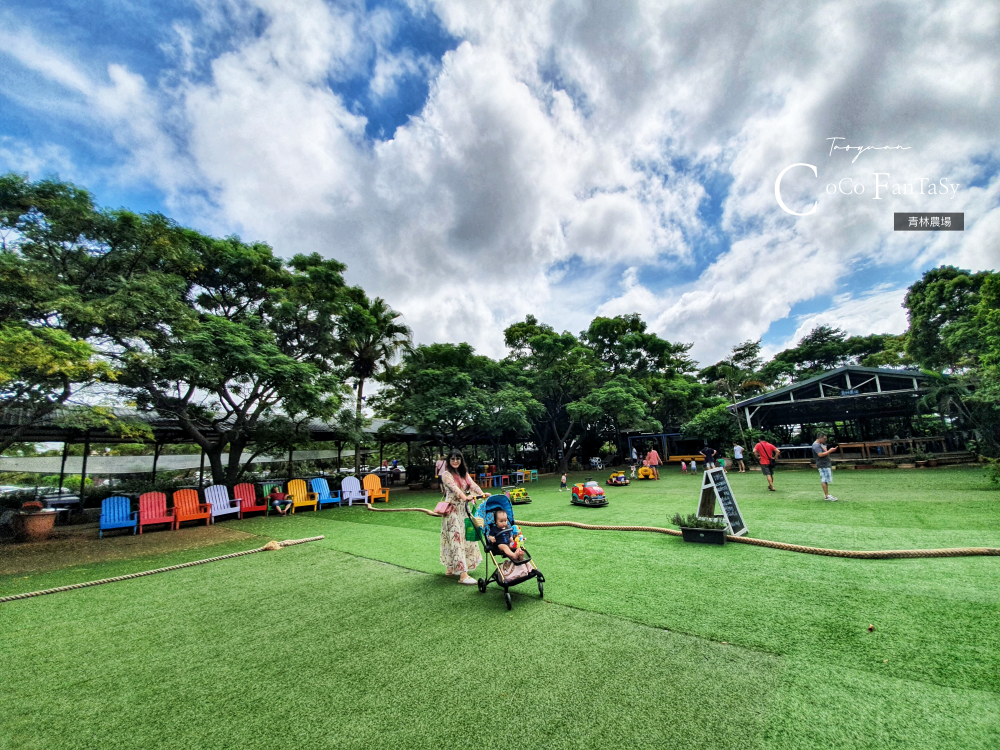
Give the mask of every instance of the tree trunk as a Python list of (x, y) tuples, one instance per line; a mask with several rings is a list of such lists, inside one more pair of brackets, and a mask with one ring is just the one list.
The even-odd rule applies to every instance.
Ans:
[[(362, 405), (364, 378), (359, 378), (358, 383), (358, 388), (356, 406), (356, 427), (360, 430), (362, 414)], [(360, 468), (361, 446), (360, 442), (355, 442), (354, 469), (355, 476), (360, 477)]]

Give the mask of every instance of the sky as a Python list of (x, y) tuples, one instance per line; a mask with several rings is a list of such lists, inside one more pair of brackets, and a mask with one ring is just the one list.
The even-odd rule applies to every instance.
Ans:
[[(348, 264), (347, 279), (400, 310), (418, 343), (467, 341), (483, 354), (504, 355), (502, 329), (530, 313), (559, 330), (582, 331), (594, 316), (637, 312), (664, 338), (693, 344), (692, 355), (710, 365), (740, 341), (761, 338), (769, 355), (791, 345), (817, 325), (839, 326), (851, 334), (900, 333), (907, 327), (902, 295), (925, 270), (946, 263), (973, 270), (996, 269), (1000, 253), (1000, 4), (994, 0), (758, 2), (608, 0), (388, 0), (372, 3), (319, 0), (165, 0), (155, 3), (121, 0), (6, 1), (0, 9), (0, 170), (61, 178), (89, 188), (101, 205), (160, 212), (202, 231), (270, 243), (280, 255), (317, 252)], [(893, 232), (894, 212), (964, 213), (965, 231)]]

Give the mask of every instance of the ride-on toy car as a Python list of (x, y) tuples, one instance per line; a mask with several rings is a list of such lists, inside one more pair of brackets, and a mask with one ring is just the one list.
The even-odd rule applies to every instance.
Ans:
[(584, 483), (579, 483), (574, 485), (571, 492), (571, 504), (589, 507), (605, 507), (608, 503), (603, 490), (597, 481), (588, 480)]
[(638, 479), (643, 480), (652, 480), (656, 478), (653, 469), (647, 466), (644, 466), (638, 469)]
[(618, 472), (613, 472), (609, 477), (606, 483), (607, 485), (616, 486), (626, 486), (630, 484), (630, 481), (623, 470)]
[(505, 493), (509, 499), (512, 505), (527, 504), (531, 502), (531, 500), (526, 490), (522, 487), (514, 487)]

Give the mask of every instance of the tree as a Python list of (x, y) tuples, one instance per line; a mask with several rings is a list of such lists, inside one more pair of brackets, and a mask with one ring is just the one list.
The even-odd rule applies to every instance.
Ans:
[(758, 379), (765, 383), (781, 385), (809, 378), (826, 371), (849, 365), (858, 365), (867, 361), (876, 365), (884, 361), (891, 362), (897, 366), (906, 360), (899, 355), (900, 338), (889, 334), (873, 334), (865, 336), (848, 336), (843, 330), (820, 325), (800, 340), (796, 347), (779, 352), (773, 359), (761, 368)]
[[(200, 262), (183, 297), (183, 311), (161, 329), (129, 329), (116, 334), (114, 341), (123, 363), (122, 392), (144, 408), (175, 416), (185, 434), (205, 451), (215, 483), (234, 484), (246, 465), (266, 450), (290, 447), (304, 440), (304, 424), (311, 418), (332, 418), (342, 402), (342, 379), (334, 344), (343, 303), (342, 263), (313, 256), (296, 256), (286, 265), (263, 243), (246, 244), (235, 236), (221, 240), (189, 234), (187, 238)], [(251, 444), (255, 447), (248, 461), (241, 461), (241, 453)], [(229, 464), (223, 468), (221, 455), (229, 447)]]
[(950, 266), (943, 266), (926, 272), (923, 277), (908, 289), (904, 302), (908, 312), (909, 326), (907, 334), (906, 353), (923, 366), (932, 370), (959, 370), (976, 365), (980, 347), (979, 327), (974, 321), (983, 284), (992, 274), (988, 272), (973, 273)]
[[(136, 248), (165, 240), (175, 229), (159, 216), (140, 218), (127, 212), (98, 211), (88, 191), (50, 179), (32, 183), (17, 173), (0, 175), (0, 403), (5, 423), (16, 422), (0, 439), (0, 450), (23, 434), (29, 426), (70, 402), (83, 389), (115, 377), (112, 360), (94, 342), (95, 327), (135, 313), (147, 301), (158, 302), (149, 292), (129, 298), (138, 281), (156, 270), (161, 277), (177, 259), (170, 256), (165, 264)], [(73, 411), (73, 419), (83, 419), (94, 426), (116, 426), (96, 411), (87, 418), (81, 416), (82, 405)]]
[[(351, 301), (343, 315), (338, 346), (340, 353), (348, 359), (356, 390), (356, 420), (360, 425), (362, 418), (363, 395), (365, 382), (379, 374), (392, 364), (399, 355), (411, 350), (411, 330), (400, 321), (400, 314), (392, 309), (380, 298), (369, 300), (360, 290), (356, 290)], [(360, 443), (356, 444), (354, 467), (356, 474), (360, 474)]]
[(739, 436), (738, 421), (727, 409), (726, 404), (720, 404), (701, 412), (683, 426), (682, 431), (682, 437), (686, 439), (702, 439), (718, 449), (718, 447), (729, 445)]

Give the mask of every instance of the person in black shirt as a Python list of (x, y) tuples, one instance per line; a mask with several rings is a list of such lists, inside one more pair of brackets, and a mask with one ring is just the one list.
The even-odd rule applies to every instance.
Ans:
[(704, 447), (700, 452), (704, 457), (704, 469), (709, 470), (715, 466), (715, 457), (717, 453), (715, 450), (708, 446), (707, 441)]

